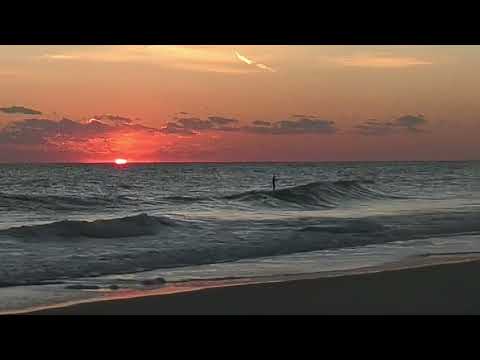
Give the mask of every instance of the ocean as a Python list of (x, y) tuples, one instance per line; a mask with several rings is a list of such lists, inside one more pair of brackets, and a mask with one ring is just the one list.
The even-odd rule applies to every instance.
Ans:
[[(299, 275), (367, 268), (395, 262), (417, 255), (480, 252), (480, 162), (353, 162), (349, 163), (127, 164), (44, 164), (0, 165), (0, 313), (110, 296), (119, 291), (144, 289), (164, 285), (160, 279), (166, 280), (167, 284), (194, 284), (199, 281), (253, 281)], [(273, 174), (277, 179), (277, 190), (271, 190)]]

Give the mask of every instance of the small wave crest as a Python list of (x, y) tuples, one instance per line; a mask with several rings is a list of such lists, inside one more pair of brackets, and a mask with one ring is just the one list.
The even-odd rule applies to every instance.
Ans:
[(259, 202), (276, 206), (283, 204), (291, 204), (299, 206), (330, 208), (337, 207), (346, 201), (357, 200), (390, 199), (399, 197), (383, 193), (365, 186), (365, 184), (374, 183), (371, 181), (336, 181), (334, 182), (315, 182), (303, 185), (271, 191), (260, 190), (241, 193), (224, 197), (225, 199), (246, 202)]
[(129, 202), (130, 198), (124, 195), (112, 196), (93, 196), (87, 197), (62, 195), (46, 195), (32, 194), (28, 195), (22, 194), (14, 194), (0, 193), (0, 207), (16, 209), (23, 208), (35, 210), (34, 209), (63, 210), (75, 210), (109, 205), (117, 203), (123, 204)]
[(254, 190), (230, 195), (213, 197), (200, 197), (178, 196), (166, 197), (165, 200), (182, 203), (188, 202), (209, 201), (224, 201), (246, 203), (262, 206), (275, 207), (293, 206), (297, 207), (334, 208), (347, 201), (359, 200), (401, 199), (405, 197), (383, 193), (365, 185), (375, 183), (367, 180), (362, 181), (346, 180), (341, 181), (336, 181), (314, 182), (298, 186), (280, 189), (275, 191), (269, 190)]
[(177, 221), (167, 217), (151, 216), (145, 214), (111, 219), (104, 219), (92, 221), (82, 221), (66, 220), (46, 224), (38, 225), (15, 227), (0, 231), (8, 235), (27, 239), (38, 240), (65, 238), (87, 237), (94, 238), (120, 238), (137, 236), (154, 235), (167, 226), (175, 226)]

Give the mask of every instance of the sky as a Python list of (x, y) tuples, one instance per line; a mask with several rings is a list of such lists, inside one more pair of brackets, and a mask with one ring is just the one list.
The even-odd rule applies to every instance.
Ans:
[(141, 162), (250, 161), (390, 161), (413, 160), (476, 160), (480, 158), (480, 100), (480, 46), (262, 46), (258, 45), (186, 46), (161, 45), (143, 46), (23, 46), (0, 46), (0, 162), (108, 162), (118, 158)]

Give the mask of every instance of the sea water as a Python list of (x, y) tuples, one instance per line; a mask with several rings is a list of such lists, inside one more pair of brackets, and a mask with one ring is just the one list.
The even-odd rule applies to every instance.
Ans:
[[(135, 164), (84, 164), (0, 165), (0, 312), (90, 297), (112, 288), (143, 288), (146, 279), (164, 278), (168, 282), (239, 278), (260, 279), (270, 276), (282, 276), (359, 268), (389, 263), (409, 256), (450, 252), (480, 252), (480, 162), (358, 162), (351, 163)], [(80, 290), (71, 284), (81, 284), (97, 291)], [(272, 175), (277, 177), (277, 190), (272, 192)]]

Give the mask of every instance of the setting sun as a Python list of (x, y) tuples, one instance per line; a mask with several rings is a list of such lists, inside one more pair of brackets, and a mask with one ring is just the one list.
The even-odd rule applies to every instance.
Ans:
[(115, 159), (115, 163), (118, 165), (123, 165), (127, 163), (127, 160), (126, 159), (122, 159), (118, 158), (120, 159)]

